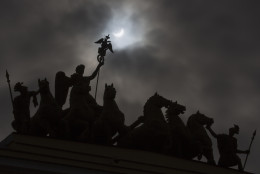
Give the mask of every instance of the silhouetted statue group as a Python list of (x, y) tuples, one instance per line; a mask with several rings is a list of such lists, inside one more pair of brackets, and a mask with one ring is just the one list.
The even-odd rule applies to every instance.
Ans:
[[(49, 84), (46, 78), (42, 80), (38, 80), (39, 91), (28, 91), (27, 87), (19, 82), (15, 84), (14, 91), (21, 93), (13, 101), (13, 106), (14, 120), (11, 124), (17, 133), (38, 136), (46, 136), (70, 140), (92, 143), (130, 148), (151, 151), (166, 154), (185, 159), (192, 159), (196, 157), (200, 160), (204, 156), (209, 164), (215, 165), (213, 153), (212, 142), (206, 130), (208, 130), (212, 136), (216, 138), (220, 156), (218, 166), (227, 167), (238, 165), (239, 170), (243, 170), (240, 158), (237, 155), (237, 153), (249, 153), (249, 150), (243, 151), (237, 149), (237, 141), (233, 134), (239, 134), (239, 127), (236, 125), (229, 129), (229, 134), (216, 134), (211, 128), (214, 120), (199, 112), (199, 111), (189, 117), (186, 126), (180, 117), (186, 111), (186, 107), (163, 97), (156, 93), (147, 100), (143, 109), (143, 114), (130, 126), (125, 125), (125, 117), (123, 113), (119, 108), (115, 100), (116, 96), (116, 90), (113, 84), (109, 85), (105, 84), (105, 89), (103, 97), (103, 106), (98, 105), (96, 101), (90, 93), (91, 90), (90, 81), (94, 79), (104, 62), (104, 57), (107, 49), (113, 52), (111, 43), (108, 41), (109, 36), (96, 42), (100, 44), (98, 59), (99, 64), (91, 76), (84, 76), (85, 65), (77, 66), (74, 74), (69, 77), (62, 71), (56, 72), (55, 83), (55, 99), (50, 91)], [(40, 94), (40, 103), (37, 111), (31, 118), (30, 113), (30, 100), (33, 96), (33, 101), (35, 108), (38, 104), (36, 96)], [(69, 91), (69, 108), (62, 109), (66, 102)], [(164, 115), (162, 108), (167, 108)]]
[[(13, 111), (15, 120), (11, 123), (17, 133), (38, 136), (47, 136), (71, 140), (108, 145), (115, 145), (121, 147), (144, 150), (162, 153), (182, 158), (189, 159), (206, 157), (208, 163), (215, 165), (211, 140), (207, 133), (206, 128), (217, 140), (220, 157), (218, 164), (219, 166), (228, 167), (238, 165), (239, 170), (243, 170), (240, 158), (237, 155), (237, 153), (249, 153), (249, 151), (242, 151), (237, 149), (237, 140), (232, 136), (239, 133), (239, 127), (236, 125), (229, 129), (229, 134), (216, 134), (211, 128), (214, 120), (199, 112), (193, 114), (189, 117), (186, 126), (180, 117), (186, 111), (186, 107), (165, 98), (156, 93), (148, 99), (144, 106), (143, 113), (132, 125), (128, 126), (124, 124), (125, 119), (124, 115), (120, 110), (115, 100), (116, 96), (116, 91), (113, 85), (105, 85), (105, 89), (103, 97), (103, 106), (98, 105), (89, 92), (91, 92), (90, 81), (95, 78), (100, 68), (104, 64), (104, 60), (101, 60), (96, 69), (91, 76), (83, 76), (85, 67), (83, 64), (76, 67), (76, 72), (68, 78), (63, 71), (57, 72), (55, 82), (55, 98), (51, 95), (48, 79), (38, 80), (39, 91), (28, 91), (27, 87), (18, 81), (13, 90), (21, 94), (15, 98)], [(30, 100), (33, 96), (34, 107), (38, 105), (36, 95), (40, 94), (40, 103), (37, 112), (30, 118)], [(70, 87), (72, 87), (70, 92), (69, 103), (69, 108), (63, 110), (62, 108), (65, 103)], [(163, 107), (167, 109), (165, 115), (162, 111)]]

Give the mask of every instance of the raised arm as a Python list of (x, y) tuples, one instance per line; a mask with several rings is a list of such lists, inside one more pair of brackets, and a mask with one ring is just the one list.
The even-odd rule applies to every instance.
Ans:
[(211, 125), (207, 125), (206, 127), (209, 131), (211, 135), (215, 138), (217, 138), (217, 134), (211, 129)]
[(38, 101), (36, 96), (40, 93), (39, 89), (38, 91), (30, 91), (29, 93), (30, 97), (33, 97), (33, 101), (34, 107), (38, 106)]
[(39, 89), (38, 91), (31, 91), (29, 92), (30, 96), (30, 97), (38, 95), (40, 93)]
[(90, 77), (89, 75), (89, 79), (92, 80), (95, 78), (101, 66), (104, 65), (104, 61), (103, 61), (99, 62), (99, 63), (96, 69)]

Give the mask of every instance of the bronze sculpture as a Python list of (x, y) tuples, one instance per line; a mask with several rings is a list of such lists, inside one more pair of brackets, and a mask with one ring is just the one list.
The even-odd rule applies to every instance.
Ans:
[(101, 44), (101, 47), (98, 48), (98, 54), (97, 58), (98, 62), (103, 62), (104, 60), (105, 54), (106, 56), (106, 51), (109, 50), (113, 53), (115, 52), (113, 51), (111, 41), (109, 41), (110, 37), (108, 34), (107, 36), (104, 37), (106, 38), (102, 38), (95, 42), (95, 43), (100, 44)]
[(124, 115), (120, 110), (115, 100), (116, 95), (116, 91), (113, 85), (114, 84), (109, 85), (105, 84), (105, 89), (103, 97), (103, 101), (104, 101), (103, 105), (103, 109), (100, 116), (97, 119), (94, 123), (92, 127), (92, 137), (94, 142), (96, 143), (109, 145), (113, 145), (113, 141), (112, 140), (113, 136), (117, 133), (121, 136), (125, 135), (127, 130), (127, 129), (124, 123), (125, 119)]
[(21, 83), (22, 82), (17, 82), (15, 86), (14, 87), (14, 91), (16, 92), (20, 92), (20, 95), (15, 97), (13, 101), (13, 109), (14, 119), (16, 119), (12, 122), (12, 126), (18, 133), (27, 134), (29, 133), (30, 121), (30, 101), (31, 97), (33, 97), (33, 101), (35, 108), (38, 104), (36, 96), (39, 92), (33, 91), (28, 91), (28, 88)]
[(242, 163), (240, 158), (238, 157), (237, 153), (241, 153), (248, 154), (249, 152), (249, 150), (245, 150), (245, 151), (237, 149), (237, 140), (234, 136), (235, 134), (239, 134), (239, 127), (238, 125), (234, 125), (234, 127), (229, 128), (229, 134), (217, 134), (211, 129), (211, 125), (210, 123), (207, 127), (207, 128), (213, 137), (217, 139), (218, 147), (219, 152), (220, 156), (218, 163), (219, 166), (224, 167), (228, 167), (235, 166), (237, 165), (239, 170), (242, 171), (243, 171)]
[(172, 102), (156, 93), (148, 99), (144, 106), (143, 113), (144, 118), (144, 122), (141, 126), (134, 129), (128, 133), (125, 137), (121, 138), (119, 142), (118, 143), (119, 146), (124, 147), (139, 149), (151, 151), (160, 152), (166, 153), (170, 147), (171, 145), (170, 131), (161, 109), (164, 107), (169, 107), (169, 106)]
[(29, 134), (32, 135), (42, 136), (46, 136), (48, 135), (52, 137), (56, 137), (57, 132), (58, 124), (62, 116), (62, 110), (60, 106), (59, 106), (54, 98), (50, 92), (49, 83), (46, 78), (43, 80), (38, 80), (39, 91), (41, 98), (39, 107), (36, 113), (32, 117), (30, 121), (30, 125)]
[[(205, 155), (208, 164), (216, 165), (213, 154), (212, 142), (205, 129), (205, 126), (215, 138), (217, 138), (220, 157), (218, 165), (224, 167), (229, 167), (237, 164), (240, 171), (244, 170), (240, 159), (236, 153), (244, 153), (249, 154), (249, 150), (243, 151), (237, 149), (237, 140), (233, 136), (239, 133), (239, 127), (236, 125), (230, 129), (229, 135), (223, 134), (217, 135), (210, 127), (214, 122), (214, 120), (199, 112), (193, 114), (189, 117), (186, 125), (180, 117), (186, 111), (186, 107), (163, 97), (156, 93), (148, 99), (143, 108), (143, 115), (139, 117), (132, 125), (126, 127), (124, 113), (120, 110), (116, 102), (116, 90), (113, 84), (109, 85), (105, 84), (105, 89), (103, 97), (103, 107), (96, 103), (96, 99), (91, 96), (90, 92), (91, 90), (90, 81), (97, 77), (100, 69), (104, 64), (104, 57), (108, 49), (113, 52), (112, 46), (109, 35), (94, 43), (102, 44), (98, 51), (98, 64), (91, 76), (84, 76), (85, 65), (78, 65), (74, 73), (69, 78), (64, 72), (60, 71), (56, 73), (55, 82), (55, 98), (51, 95), (48, 79), (38, 80), (39, 89), (37, 92), (29, 91), (22, 83), (18, 82), (13, 89), (21, 94), (13, 99), (11, 89), (10, 91), (13, 107), (13, 111), (15, 119), (11, 124), (18, 134), (28, 134), (38, 136), (45, 136), (104, 145), (115, 146), (137, 149), (162, 153), (190, 160), (196, 157), (200, 160)], [(30, 100), (32, 96), (37, 107), (36, 96), (40, 92), (41, 100), (40, 105), (34, 116), (30, 118)], [(72, 87), (69, 96), (69, 108), (62, 110), (63, 106), (66, 102), (70, 87)], [(10, 88), (9, 74), (7, 72), (7, 81)], [(164, 115), (162, 108), (166, 108), (166, 114)]]

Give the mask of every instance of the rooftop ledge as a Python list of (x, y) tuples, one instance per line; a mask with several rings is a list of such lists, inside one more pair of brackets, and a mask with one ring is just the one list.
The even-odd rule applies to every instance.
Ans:
[(36, 137), (24, 135), (20, 135), (14, 133), (10, 135), (0, 143), (0, 173), (6, 173), (10, 174), (15, 173), (21, 174), (28, 173), (61, 174), (84, 174), (107, 174), (105, 173), (122, 174), (243, 174), (250, 174), (247, 172), (243, 172), (233, 169), (227, 169), (215, 166), (209, 165), (205, 163), (197, 161), (186, 160), (151, 152), (121, 148), (112, 146), (106, 146), (68, 141), (43, 137)]

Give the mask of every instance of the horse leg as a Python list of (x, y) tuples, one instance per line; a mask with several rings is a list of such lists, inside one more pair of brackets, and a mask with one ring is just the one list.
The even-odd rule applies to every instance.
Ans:
[(97, 120), (94, 124), (92, 130), (92, 136), (94, 143), (105, 145), (112, 145), (113, 141), (112, 140), (112, 132), (110, 127), (107, 123), (102, 120)]
[(203, 150), (203, 154), (206, 158), (207, 159), (207, 163), (212, 165), (216, 165), (216, 163), (214, 159), (213, 150), (212, 148), (204, 148)]
[(84, 128), (85, 128), (81, 133), (78, 138), (79, 141), (86, 142), (90, 141), (91, 137), (90, 124), (88, 122), (84, 122)]
[(183, 142), (177, 137), (172, 137), (171, 144), (171, 146), (169, 150), (169, 154), (176, 157), (182, 158), (183, 156), (183, 147), (184, 149)]

